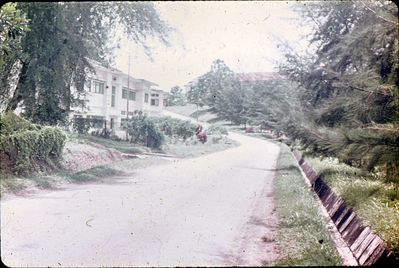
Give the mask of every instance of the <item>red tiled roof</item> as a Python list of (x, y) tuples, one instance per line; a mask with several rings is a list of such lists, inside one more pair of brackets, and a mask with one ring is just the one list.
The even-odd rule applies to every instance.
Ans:
[(236, 73), (235, 75), (238, 81), (246, 81), (251, 82), (260, 81), (279, 80), (284, 80), (288, 79), (284, 76), (276, 72), (254, 72), (250, 73)]

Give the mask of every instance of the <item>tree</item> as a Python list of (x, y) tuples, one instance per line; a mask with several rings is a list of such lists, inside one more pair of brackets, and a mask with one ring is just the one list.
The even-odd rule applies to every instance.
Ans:
[[(197, 115), (198, 113), (198, 106), (202, 107), (202, 106), (206, 105), (210, 107), (209, 111), (214, 113), (222, 118), (230, 120), (226, 118), (228, 113), (226, 109), (226, 97), (228, 97), (225, 91), (229, 90), (233, 93), (233, 88), (237, 88), (239, 85), (235, 79), (234, 81), (234, 73), (222, 60), (218, 59), (211, 64), (211, 70), (197, 79), (196, 82), (191, 85), (187, 93), (187, 99), (192, 103), (197, 104)], [(239, 102), (237, 98), (233, 98), (235, 100)]]
[(93, 59), (105, 63), (110, 61), (108, 55), (112, 54), (107, 44), (117, 27), (121, 26), (128, 35), (130, 39), (142, 45), (148, 54), (150, 49), (145, 45), (147, 36), (154, 36), (166, 43), (168, 28), (164, 22), (160, 19), (154, 5), (150, 3), (113, 3), (109, 2), (71, 3), (18, 3), (18, 7), (24, 12), (29, 20), (31, 31), (22, 37), (22, 50), (26, 56), (17, 58), (21, 63), (21, 69), (17, 86), (7, 106), (7, 110), (13, 110), (22, 102), (25, 109), (25, 116), (36, 122), (51, 124), (56, 124), (65, 120), (71, 106), (80, 100), (71, 94), (71, 86), (75, 87), (79, 94), (84, 94), (84, 86), (88, 72), (94, 71), (88, 59)]
[(18, 66), (17, 59), (23, 56), (21, 46), (21, 39), (25, 32), (29, 30), (27, 26), (28, 22), (23, 13), (17, 8), (15, 3), (5, 3), (0, 10), (0, 39), (1, 43), (0, 60), (0, 111), (4, 110), (7, 104), (7, 100), (10, 96), (10, 92), (15, 79), (12, 79), (18, 74)]
[(183, 89), (178, 86), (172, 87), (167, 97), (167, 100), (168, 106), (178, 106), (185, 105), (185, 97), (183, 91)]
[(300, 140), (311, 153), (322, 155), (335, 156), (346, 163), (370, 170), (383, 169), (388, 180), (396, 180), (399, 176), (399, 118), (398, 41), (397, 22), (398, 10), (391, 2), (353, 2), (307, 3), (300, 10), (305, 18), (314, 25), (311, 41), (313, 49), (308, 55), (299, 55), (292, 51), (286, 54), (286, 61), (280, 69), (300, 85), (301, 91), (300, 97), (305, 121), (291, 124), (287, 129), (295, 137)]

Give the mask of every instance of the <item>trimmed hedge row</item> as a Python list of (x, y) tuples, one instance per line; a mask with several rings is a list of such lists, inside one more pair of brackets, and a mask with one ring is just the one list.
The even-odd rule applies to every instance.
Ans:
[(12, 113), (8, 113), (0, 116), (0, 125), (1, 129), (0, 142), (0, 153), (7, 156), (12, 166), (10, 168), (14, 174), (25, 174), (35, 168), (38, 162), (43, 162), (49, 165), (56, 164), (62, 156), (62, 152), (66, 141), (66, 136), (63, 131), (56, 127), (43, 126), (32, 124), (28, 121), (19, 117)]

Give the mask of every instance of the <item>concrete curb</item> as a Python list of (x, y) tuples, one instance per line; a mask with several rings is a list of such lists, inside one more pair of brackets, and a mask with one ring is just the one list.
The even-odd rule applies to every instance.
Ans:
[(293, 155), (309, 182), (311, 187), (319, 198), (324, 207), (343, 240), (352, 253), (359, 265), (399, 265), (399, 260), (394, 256), (392, 251), (387, 246), (386, 242), (373, 232), (370, 227), (363, 224), (361, 220), (356, 214), (352, 208), (348, 207), (344, 200), (332, 190), (329, 186), (303, 158), (300, 152), (294, 150)]

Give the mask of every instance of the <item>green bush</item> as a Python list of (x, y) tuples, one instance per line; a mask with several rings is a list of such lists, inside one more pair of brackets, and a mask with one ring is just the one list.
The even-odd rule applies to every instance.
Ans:
[(0, 114), (0, 134), (3, 135), (11, 135), (14, 131), (21, 130), (38, 130), (42, 127), (40, 125), (34, 124), (23, 118), (22, 118), (11, 112), (8, 112), (4, 114)]
[(222, 135), (228, 135), (228, 131), (226, 127), (222, 125), (218, 124), (211, 124), (206, 130), (207, 133), (211, 135), (217, 134)]
[(9, 168), (16, 174), (26, 174), (37, 166), (37, 161), (41, 161), (49, 164), (53, 164), (58, 162), (62, 155), (63, 148), (65, 144), (66, 136), (63, 131), (55, 127), (46, 126), (42, 127), (37, 125), (32, 124), (28, 121), (19, 117), (14, 114), (9, 113), (1, 116), (1, 126), (5, 128), (5, 132), (2, 131), (0, 137), (0, 153), (4, 155), (8, 156), (9, 162), (13, 165)]
[(185, 141), (186, 139), (195, 135), (195, 132), (196, 126), (189, 121), (186, 121), (174, 118), (168, 117), (161, 117), (159, 118), (153, 118), (154, 122), (158, 125), (163, 134), (167, 136), (177, 138), (181, 138)]
[(154, 119), (148, 118), (146, 115), (138, 114), (128, 120), (124, 127), (127, 131), (130, 137), (130, 142), (144, 145), (151, 148), (160, 148), (164, 141), (164, 137), (157, 124), (156, 124)]
[(72, 126), (74, 131), (80, 134), (87, 134), (89, 130), (91, 125), (91, 121), (89, 119), (80, 117), (74, 117), (72, 121)]

